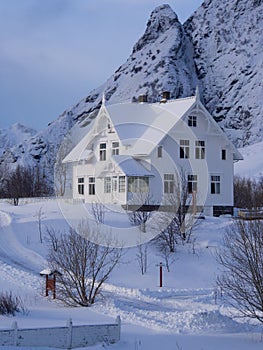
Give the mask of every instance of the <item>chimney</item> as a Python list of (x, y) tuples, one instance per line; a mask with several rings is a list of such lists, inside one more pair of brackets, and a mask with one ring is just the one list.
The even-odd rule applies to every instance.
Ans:
[(168, 99), (169, 101), (170, 97), (170, 91), (163, 91), (162, 93), (162, 97), (160, 102), (162, 103), (166, 103)]
[(139, 103), (142, 103), (147, 102), (147, 95), (139, 95)]

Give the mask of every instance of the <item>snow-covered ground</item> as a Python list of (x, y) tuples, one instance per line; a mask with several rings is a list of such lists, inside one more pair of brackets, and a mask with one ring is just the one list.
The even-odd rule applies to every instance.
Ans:
[(255, 144), (247, 146), (243, 148), (239, 149), (244, 159), (244, 161), (240, 161), (235, 164), (235, 173), (241, 176), (251, 177), (256, 178), (263, 176), (263, 159), (262, 155), (263, 149), (263, 142), (260, 142)]
[[(64, 326), (68, 318), (72, 318), (74, 324), (102, 323), (114, 321), (117, 315), (121, 315), (122, 323), (121, 341), (113, 345), (99, 344), (88, 349), (101, 349), (105, 347), (115, 350), (155, 350), (159, 349), (172, 350), (228, 350), (232, 349), (247, 350), (262, 350), (262, 326), (250, 325), (243, 320), (235, 317), (237, 312), (230, 308), (217, 290), (215, 281), (219, 269), (215, 257), (215, 250), (221, 243), (222, 234), (231, 223), (231, 219), (227, 217), (214, 218), (208, 217), (204, 220), (200, 220), (193, 233), (192, 243), (178, 246), (174, 255), (170, 273), (163, 269), (163, 287), (159, 288), (159, 272), (158, 263), (163, 260), (153, 243), (148, 245), (148, 266), (146, 275), (141, 275), (136, 257), (139, 251), (137, 247), (127, 248), (122, 260), (104, 287), (102, 296), (91, 308), (69, 308), (43, 296), (44, 282), (38, 273), (47, 266), (45, 258), (47, 251), (45, 237), (41, 245), (38, 227), (38, 216), (40, 208), (42, 212), (41, 218), (43, 233), (47, 226), (66, 231), (68, 225), (55, 199), (36, 203), (22, 203), (17, 207), (7, 203), (0, 203), (0, 290), (7, 291), (12, 290), (14, 294), (22, 297), (29, 312), (27, 315), (19, 314), (14, 317), (0, 316), (0, 329), (9, 328), (16, 319), (19, 327)], [(258, 150), (255, 145), (256, 154), (262, 154)], [(255, 159), (254, 170), (258, 163)], [(251, 164), (246, 168), (251, 170)]]

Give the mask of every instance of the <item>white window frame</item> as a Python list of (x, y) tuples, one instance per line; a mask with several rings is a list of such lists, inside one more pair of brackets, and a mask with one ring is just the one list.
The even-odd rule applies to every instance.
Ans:
[(180, 158), (183, 159), (189, 159), (190, 155), (190, 142), (189, 140), (181, 139), (180, 142)]
[(106, 142), (101, 142), (99, 146), (99, 160), (101, 161), (105, 161), (106, 159), (106, 154), (107, 146)]
[(210, 190), (211, 194), (220, 194), (221, 192), (221, 176), (219, 175), (210, 175)]
[(111, 193), (111, 177), (105, 177), (104, 180), (104, 193)]
[(191, 194), (194, 192), (197, 192), (197, 187), (198, 179), (196, 174), (188, 174), (188, 184), (187, 182), (188, 193)]
[(157, 158), (162, 158), (163, 154), (163, 146), (159, 145), (157, 148)]
[(205, 150), (206, 152), (205, 146), (206, 148), (205, 140), (196, 140), (195, 143), (195, 159), (205, 159)]
[(143, 176), (130, 176), (132, 177), (128, 177), (128, 192), (135, 193), (145, 193), (149, 192), (149, 177)]
[(188, 126), (191, 127), (197, 127), (197, 116), (189, 115), (188, 118)]
[(175, 187), (175, 179), (174, 174), (164, 174), (164, 192), (165, 194), (169, 194), (174, 193)]
[(85, 189), (85, 181), (84, 177), (80, 177), (76, 180), (79, 180), (77, 181), (78, 193), (80, 195), (84, 195)]
[(112, 155), (119, 155), (119, 141), (113, 141), (112, 144)]
[(124, 176), (119, 176), (119, 192), (121, 193), (125, 192), (126, 188), (126, 177)]
[(227, 158), (227, 153), (226, 149), (222, 149), (221, 152), (221, 158), (222, 160), (226, 160)]
[(95, 177), (90, 177), (88, 178), (89, 186), (89, 195), (95, 195), (96, 191), (95, 193)]

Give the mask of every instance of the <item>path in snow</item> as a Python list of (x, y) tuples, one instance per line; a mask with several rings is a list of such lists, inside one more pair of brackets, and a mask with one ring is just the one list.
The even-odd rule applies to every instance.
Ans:
[(39, 272), (45, 262), (45, 260), (38, 254), (26, 248), (18, 242), (11, 226), (12, 220), (10, 215), (0, 210), (0, 272), (3, 282), (10, 282), (14, 285), (27, 287), (33, 288), (33, 290), (39, 287)]
[(228, 315), (223, 315), (220, 311), (220, 306), (215, 303), (214, 289), (180, 290), (173, 289), (167, 290), (160, 290), (154, 291), (124, 288), (106, 284), (103, 293), (105, 299), (102, 304), (95, 306), (99, 312), (112, 315), (120, 315), (124, 323), (126, 322), (138, 325), (159, 331), (178, 334), (181, 333), (194, 333), (219, 332), (244, 332), (245, 326), (234, 321)]

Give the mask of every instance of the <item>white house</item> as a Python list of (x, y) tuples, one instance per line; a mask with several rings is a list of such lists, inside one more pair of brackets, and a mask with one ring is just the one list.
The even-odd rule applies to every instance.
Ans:
[(243, 158), (202, 104), (197, 90), (196, 95), (192, 97), (173, 100), (164, 98), (158, 103), (141, 102), (106, 105), (104, 99), (98, 114), (90, 130), (76, 146), (66, 157), (63, 162), (72, 164), (73, 168), (72, 186), (74, 199), (81, 199), (86, 202), (116, 203), (126, 208), (143, 205), (150, 210), (157, 208), (166, 208), (170, 197), (177, 189), (178, 173), (183, 174), (187, 182), (189, 195), (193, 199), (188, 203), (201, 207), (206, 215), (219, 215), (223, 213), (232, 213), (233, 205), (233, 163)]

